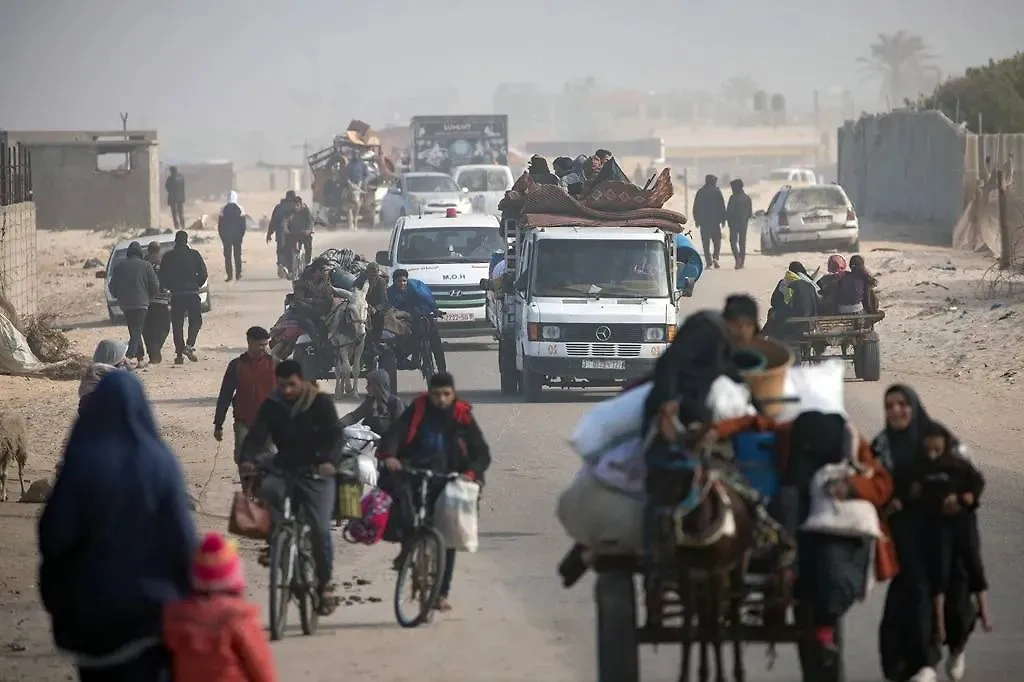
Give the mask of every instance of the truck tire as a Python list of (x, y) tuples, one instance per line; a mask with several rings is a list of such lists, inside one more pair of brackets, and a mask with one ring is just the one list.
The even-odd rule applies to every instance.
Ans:
[(595, 588), (595, 599), (597, 610), (597, 652), (598, 682), (639, 682), (640, 677), (637, 635), (635, 584), (632, 575), (629, 571), (619, 570), (598, 573)]
[(519, 388), (524, 401), (530, 403), (535, 403), (540, 401), (543, 385), (543, 381), (542, 376), (534, 372), (530, 369), (528, 364), (524, 362), (524, 368), (519, 379)]
[(855, 375), (865, 381), (875, 382), (880, 380), (880, 347), (878, 338), (875, 335), (874, 338), (868, 337), (857, 346), (854, 359)]
[(511, 344), (499, 340), (498, 359), (501, 393), (507, 395), (514, 395), (519, 391), (518, 376), (515, 366), (514, 355), (508, 351)]

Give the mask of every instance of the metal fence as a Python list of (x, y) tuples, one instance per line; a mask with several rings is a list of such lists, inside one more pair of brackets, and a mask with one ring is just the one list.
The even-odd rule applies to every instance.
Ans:
[(10, 143), (0, 136), (0, 206), (7, 206), (32, 200), (31, 152), (24, 145), (16, 143)]

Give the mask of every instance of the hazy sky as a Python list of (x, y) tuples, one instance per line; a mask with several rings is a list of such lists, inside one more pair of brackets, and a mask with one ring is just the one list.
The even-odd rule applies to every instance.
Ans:
[(878, 84), (865, 81), (855, 62), (878, 33), (906, 29), (927, 39), (947, 73), (1024, 49), (1024, 0), (779, 0), (722, 0), (713, 4), (679, 0), (369, 0), (204, 0), (0, 0), (0, 129), (119, 128), (119, 111), (129, 111), (129, 127), (158, 129), (164, 159), (256, 158), (258, 149), (267, 160), (297, 159), (302, 141), (325, 142), (354, 116), (381, 127), (403, 101), (422, 95), (426, 110), (400, 113), (436, 113), (437, 102), (455, 103), (467, 113), (490, 112), (493, 89), (500, 82), (534, 82), (555, 90), (571, 77), (593, 75), (601, 85), (657, 89), (719, 89), (722, 81), (739, 74), (752, 77), (768, 90), (785, 93), (793, 108), (808, 107), (813, 89), (840, 86), (854, 89), (858, 109), (877, 108)]

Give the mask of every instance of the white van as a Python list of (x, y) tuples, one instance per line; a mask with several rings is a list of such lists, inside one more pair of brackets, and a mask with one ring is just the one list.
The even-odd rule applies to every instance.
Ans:
[(504, 248), (505, 240), (500, 236), (499, 221), (495, 216), (480, 214), (456, 215), (454, 210), (445, 215), (403, 216), (396, 221), (387, 250), (377, 252), (375, 259), (389, 275), (400, 268), (408, 271), (410, 278), (424, 282), (430, 289), (438, 306), (446, 315), (437, 321), (442, 338), (489, 336), (493, 333), (487, 319), (485, 293), (480, 287), (480, 280), (488, 278), (491, 256)]
[(513, 186), (515, 180), (509, 166), (493, 165), (466, 165), (455, 168), (452, 175), (456, 182), (471, 199), (473, 212), (491, 215), (499, 215), (498, 204), (504, 198), (505, 192)]

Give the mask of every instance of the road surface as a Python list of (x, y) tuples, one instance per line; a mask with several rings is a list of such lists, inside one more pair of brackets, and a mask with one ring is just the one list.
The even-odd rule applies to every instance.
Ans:
[[(318, 636), (302, 637), (296, 627), (273, 649), (281, 679), (331, 682), (340, 679), (434, 682), (582, 682), (595, 680), (595, 623), (590, 576), (568, 592), (561, 587), (554, 567), (570, 544), (554, 515), (555, 501), (580, 464), (565, 442), (577, 418), (605, 394), (546, 391), (540, 404), (523, 404), (499, 394), (495, 348), (485, 340), (448, 345), (448, 368), (454, 373), (461, 396), (470, 401), (492, 449), (493, 461), (482, 503), (480, 552), (459, 556), (451, 598), (454, 610), (417, 629), (403, 631), (395, 623), (391, 608), (394, 574), (388, 569), (396, 547), (383, 544), (369, 548), (336, 542), (335, 575), (339, 583), (369, 580), (371, 584), (350, 589), (355, 601), (322, 621)], [(1023, 476), (1017, 463), (1020, 422), (1015, 410), (943, 377), (908, 376), (889, 371), (880, 383), (847, 382), (847, 405), (857, 426), (871, 436), (881, 427), (882, 390), (889, 383), (902, 380), (918, 388), (929, 410), (967, 441), (990, 479), (982, 514), (982, 527), (998, 632), (974, 637), (969, 652), (968, 680), (1018, 680), (1024, 660), (1024, 618), (1016, 576), (1024, 550)], [(205, 512), (200, 524), (222, 529), (234, 480), (228, 441), (215, 459), (211, 435), (212, 406), (224, 364), (244, 346), (244, 329), (253, 324), (271, 325), (278, 316), (287, 284), (273, 277), (269, 252), (247, 244), (247, 279), (230, 287), (219, 286), (209, 326), (230, 326), (235, 341), (206, 350), (202, 365), (186, 365), (180, 373), (152, 370), (144, 376), (164, 428), (175, 445)], [(751, 256), (746, 269), (709, 271), (699, 283), (694, 299), (683, 301), (686, 309), (720, 308), (727, 293), (747, 291), (764, 302), (791, 256), (772, 258)], [(856, 607), (849, 618), (846, 659), (851, 682), (881, 679), (876, 640), (882, 593), (877, 589), (866, 605)], [(763, 645), (745, 648), (749, 681), (799, 680), (793, 649), (783, 646), (774, 669), (767, 671)], [(377, 248), (386, 248), (387, 232), (318, 233), (315, 251), (331, 246), (348, 246), (370, 257)], [(676, 680), (678, 675), (679, 649), (666, 646), (642, 656), (644, 681)], [(266, 572), (255, 564), (255, 545), (242, 542), (252, 597), (266, 609)], [(400, 372), (398, 389), (407, 396), (423, 386), (417, 373)], [(18, 668), (26, 680), (64, 679), (56, 673), (29, 675), (28, 668)]]

